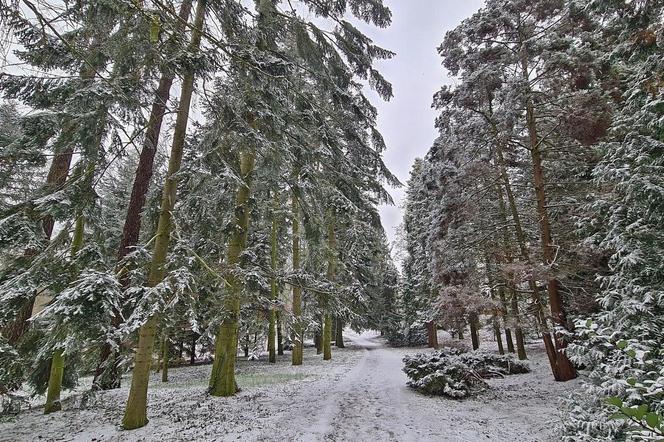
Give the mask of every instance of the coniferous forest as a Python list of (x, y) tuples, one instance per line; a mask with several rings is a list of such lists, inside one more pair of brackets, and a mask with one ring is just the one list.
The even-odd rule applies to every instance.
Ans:
[[(460, 2), (379, 0), (0, 0), (0, 440), (117, 440), (664, 441), (664, 0), (484, 0), (462, 13)], [(402, 108), (401, 120), (380, 118), (400, 105), (398, 97), (416, 94), (420, 66), (406, 66), (401, 54), (379, 43), (388, 33), (429, 48), (438, 69), (424, 68), (438, 83), (415, 110)], [(412, 145), (417, 135), (406, 113), (427, 118), (434, 111), (434, 135), (425, 146)], [(453, 25), (434, 23), (435, 43), (418, 36), (438, 14), (462, 14)], [(396, 230), (386, 225), (386, 208), (395, 204), (402, 219)], [(392, 69), (401, 69), (406, 82), (390, 83)]]

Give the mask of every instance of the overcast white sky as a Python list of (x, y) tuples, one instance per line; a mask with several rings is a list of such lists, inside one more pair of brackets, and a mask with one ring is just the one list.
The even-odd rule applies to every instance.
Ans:
[[(393, 59), (379, 64), (379, 70), (393, 85), (395, 97), (387, 104), (371, 93), (372, 102), (379, 108), (379, 128), (385, 139), (388, 148), (384, 158), (389, 169), (405, 184), (415, 158), (424, 156), (436, 137), (434, 122), (436, 114), (431, 108), (433, 94), (444, 84), (450, 82), (442, 65), (437, 49), (447, 31), (453, 29), (465, 18), (469, 17), (482, 6), (484, 0), (384, 0), (393, 12), (393, 25), (385, 30), (362, 25), (361, 29), (379, 45), (398, 54)], [(401, 223), (402, 211), (400, 207), (405, 188), (390, 190), (396, 205), (392, 207), (385, 206), (380, 209), (383, 224), (390, 240), (394, 239), (395, 229)]]

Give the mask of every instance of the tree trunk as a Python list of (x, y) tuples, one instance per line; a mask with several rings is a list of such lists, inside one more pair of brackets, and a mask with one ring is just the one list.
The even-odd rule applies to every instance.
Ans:
[[(559, 282), (553, 273), (556, 256), (555, 246), (552, 235), (547, 206), (546, 188), (540, 148), (540, 142), (531, 90), (529, 86), (526, 92), (526, 121), (528, 130), (531, 158), (533, 165), (533, 180), (537, 204), (537, 211), (540, 227), (540, 235), (543, 260), (543, 264), (550, 268), (551, 273), (548, 278), (547, 290), (549, 297), (549, 303), (554, 324), (568, 330), (567, 319), (559, 289)], [(555, 367), (551, 366), (556, 381), (567, 381), (577, 377), (576, 370), (563, 350), (568, 346), (563, 336), (553, 332), (553, 341), (556, 349), (555, 358)], [(525, 43), (521, 50), (521, 63), (522, 77), (525, 84), (530, 85), (528, 60)]]
[[(302, 312), (302, 296), (301, 292), (300, 281), (298, 281), (292, 287), (292, 309), (293, 307), (292, 343), (293, 347), (292, 352), (292, 365), (302, 365), (303, 361), (303, 335)], [(296, 273), (300, 271), (300, 255), (299, 220), (300, 212), (296, 193), (292, 194), (292, 264), (293, 272)]]
[(277, 312), (276, 316), (276, 320), (277, 340), (277, 355), (282, 356), (284, 355), (283, 339), (283, 335), (281, 319), (281, 314)]
[(197, 337), (196, 333), (192, 333), (192, 337), (190, 351), (190, 365), (195, 365), (196, 359), (196, 347)]
[(479, 320), (476, 314), (472, 314), (469, 319), (469, 323), (470, 329), (471, 339), (473, 350), (479, 349), (480, 343), (478, 324)]
[[(167, 175), (164, 185), (161, 207), (152, 261), (148, 278), (148, 287), (154, 287), (164, 279), (164, 268), (170, 240), (171, 228), (171, 214), (174, 207), (177, 195), (177, 175), (181, 166), (185, 142), (190, 107), (194, 86), (194, 70), (189, 70), (184, 77), (182, 85), (180, 101), (175, 127)], [(157, 317), (153, 316), (140, 328), (138, 345), (134, 361), (134, 367), (130, 391), (122, 424), (125, 429), (132, 429), (139, 428), (147, 424), (147, 393), (150, 367), (152, 356), (156, 328), (158, 321)], [(191, 53), (197, 53), (200, 45), (201, 37), (201, 30), (204, 24), (206, 0), (199, 0), (196, 10), (193, 31), (189, 47)]]
[[(334, 215), (330, 209), (328, 214), (327, 225), (328, 258), (327, 279), (334, 284), (336, 277), (337, 255), (337, 246), (335, 230), (335, 222)], [(332, 357), (331, 351), (332, 323), (332, 319), (330, 311), (330, 294), (325, 294), (323, 306), (324, 310), (323, 315), (323, 332), (322, 341), (324, 360), (330, 360)]]
[(332, 358), (331, 347), (331, 336), (332, 320), (331, 315), (328, 313), (324, 315), (323, 332), (322, 336), (323, 358), (325, 360), (329, 360)]
[(511, 329), (507, 328), (505, 328), (505, 333), (507, 348), (509, 353), (515, 353), (515, 348), (513, 339)]
[[(161, 75), (146, 128), (144, 141), (141, 150), (126, 214), (123, 230), (117, 257), (118, 261), (122, 260), (138, 242), (141, 228), (142, 213), (153, 173), (154, 160), (157, 150), (161, 132), (161, 128), (170, 96), (170, 92), (175, 76), (170, 66), (164, 66), (161, 71)], [(185, 31), (185, 25), (189, 18), (193, 0), (182, 0), (179, 11), (179, 19), (175, 27), (175, 33), (181, 33)]]
[(517, 322), (515, 328), (516, 348), (518, 357), (521, 361), (527, 359), (525, 347), (524, 336), (523, 331), (520, 324), (520, 315), (517, 296), (516, 292), (513, 288), (512, 291), (511, 301), (512, 307), (512, 312), (514, 317)]
[[(118, 264), (138, 243), (141, 228), (142, 214), (153, 173), (155, 155), (157, 151), (163, 119), (170, 96), (170, 92), (175, 76), (171, 69), (163, 66), (159, 84), (155, 92), (155, 96), (146, 128), (144, 141), (141, 150), (130, 197), (117, 256)], [(118, 356), (110, 344), (106, 343), (102, 347), (100, 354), (100, 360), (96, 369), (93, 381), (93, 389), (108, 390), (120, 387), (121, 378), (117, 364)], [(179, 20), (175, 27), (176, 33), (180, 34), (185, 31), (185, 25), (189, 18), (193, 0), (182, 0), (179, 11)], [(120, 315), (116, 315), (112, 325), (116, 328), (120, 326)]]
[(64, 369), (64, 364), (63, 349), (56, 349), (54, 352), (51, 362), (48, 386), (46, 404), (45, 403), (44, 413), (47, 414), (61, 410), (60, 396)]
[(431, 348), (438, 349), (439, 347), (437, 335), (437, 327), (435, 321), (431, 321), (426, 323), (428, 343), (428, 346)]
[(339, 317), (337, 317), (336, 332), (336, 344), (337, 348), (345, 348), (344, 340), (343, 335), (344, 324), (342, 319)]
[[(528, 264), (530, 261), (529, 253), (526, 245), (526, 241), (512, 188), (506, 169), (501, 146), (497, 146), (496, 149), (500, 172), (508, 199), (511, 213), (515, 227), (515, 234), (522, 259)], [(520, 325), (520, 314), (519, 314), (517, 293), (513, 281), (505, 281), (512, 294), (511, 300), (512, 310), (512, 314), (516, 323), (515, 328), (515, 336), (517, 343), (516, 348), (519, 359), (527, 359), (524, 341), (523, 331)], [(542, 328), (546, 326), (540, 297), (536, 282), (532, 277), (528, 277), (528, 282), (531, 292), (531, 296), (536, 310), (535, 315), (538, 326)], [(507, 214), (501, 186), (498, 185), (497, 190), (501, 216), (505, 225), (507, 225)], [(506, 252), (506, 261), (511, 264), (513, 260), (510, 249), (509, 235), (506, 228), (503, 231), (503, 241)], [(504, 295), (502, 300), (505, 305)]]
[(493, 323), (494, 335), (497, 343), (499, 354), (504, 356), (505, 352), (504, 347), (500, 325), (498, 321), (496, 316), (495, 315), (492, 321)]
[(320, 319), (319, 324), (320, 329), (315, 331), (314, 336), (314, 343), (316, 350), (316, 354), (318, 355), (322, 354), (322, 334), (323, 326), (322, 319), (321, 321)]
[(162, 341), (162, 358), (161, 362), (162, 366), (161, 378), (161, 382), (164, 383), (168, 382), (168, 374), (170, 350), (168, 335), (165, 334)]
[[(492, 322), (494, 333), (495, 339), (497, 343), (499, 354), (503, 355), (505, 353), (504, 350), (501, 331), (500, 325), (500, 321), (499, 317), (502, 316), (504, 317), (504, 312), (499, 308), (494, 308), (492, 318)], [(485, 254), (485, 259), (487, 272), (487, 276), (490, 288), (490, 295), (491, 299), (495, 301), (496, 295), (494, 288), (494, 283), (491, 263), (489, 259), (488, 254)], [(502, 290), (501, 286), (498, 291)]]
[(526, 360), (527, 358), (525, 347), (525, 341), (523, 331), (521, 327), (515, 329), (516, 343), (517, 355), (520, 360)]
[[(278, 239), (278, 222), (276, 214), (273, 213), (272, 217), (271, 236), (271, 269), (272, 273), (271, 282), (271, 302), (269, 314), (268, 345), (268, 358), (270, 363), (276, 363), (276, 350), (275, 346), (276, 330), (276, 318), (277, 314), (275, 306), (278, 297), (277, 276)], [(275, 193), (275, 209), (278, 204), (278, 197)]]
[[(516, 240), (518, 245), (521, 258), (527, 263), (530, 263), (530, 255), (526, 243), (526, 236), (523, 230), (522, 225), (515, 198), (505, 164), (502, 147), (498, 145), (496, 149), (500, 173), (508, 200), (511, 215), (514, 223)], [(546, 321), (539, 291), (535, 280), (531, 276), (528, 280), (529, 287), (531, 291), (531, 298), (535, 306), (535, 316), (540, 328), (546, 328)], [(505, 204), (500, 184), (498, 187), (498, 193), (501, 216), (507, 225), (507, 216)], [(506, 229), (503, 229), (504, 242), (506, 250), (509, 250), (509, 236)], [(514, 262), (509, 252), (507, 258), (508, 263)]]
[[(251, 195), (252, 181), (255, 164), (255, 153), (253, 148), (247, 148), (240, 153), (240, 171), (243, 181), (238, 187), (235, 200), (235, 227), (233, 231), (227, 253), (227, 266), (230, 271), (226, 277), (227, 285), (227, 293), (224, 305), (224, 318), (217, 334), (215, 349), (215, 356), (210, 381), (210, 394), (214, 396), (233, 396), (239, 391), (235, 377), (235, 367), (237, 355), (238, 326), (242, 299), (242, 282), (235, 272), (236, 267), (240, 266), (240, 257), (246, 248), (248, 235), (250, 216), (250, 209), (249, 204)], [(250, 125), (255, 124), (251, 120)]]

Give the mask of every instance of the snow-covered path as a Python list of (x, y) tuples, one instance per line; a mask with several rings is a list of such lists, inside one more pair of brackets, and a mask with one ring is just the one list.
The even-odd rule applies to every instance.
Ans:
[[(349, 338), (355, 348), (365, 350), (358, 362), (333, 389), (333, 394), (329, 394), (325, 407), (319, 408), (317, 424), (304, 429), (301, 440), (362, 441), (439, 441), (462, 442), (487, 441), (545, 441), (554, 440), (551, 425), (556, 418), (556, 397), (545, 397), (550, 392), (545, 390), (537, 402), (530, 402), (527, 396), (532, 390), (525, 381), (527, 377), (538, 379), (538, 385), (561, 386), (552, 382), (546, 382), (547, 372), (537, 373), (541, 369), (539, 357), (532, 361), (536, 372), (517, 379), (511, 379), (515, 402), (508, 399), (503, 404), (496, 395), (463, 401), (426, 397), (412, 391), (406, 385), (407, 377), (402, 371), (404, 354), (419, 351), (411, 349), (394, 349), (385, 347), (377, 336), (366, 333), (361, 335), (349, 334)], [(520, 398), (518, 389), (525, 389), (526, 398)], [(492, 382), (497, 384), (510, 382), (506, 379)], [(554, 400), (552, 405), (545, 404), (546, 400)], [(546, 379), (539, 380), (540, 375)]]
[(348, 349), (333, 349), (333, 361), (325, 361), (310, 348), (306, 348), (304, 366), (292, 368), (289, 355), (282, 356), (276, 365), (269, 365), (263, 361), (239, 361), (239, 382), (244, 390), (235, 397), (224, 399), (208, 397), (205, 390), (210, 366), (184, 367), (171, 370), (171, 382), (162, 385), (156, 375), (151, 382), (149, 405), (150, 423), (144, 428), (128, 432), (118, 428), (128, 387), (98, 395), (82, 408), (74, 399), (64, 403), (65, 411), (47, 416), (38, 408), (24, 413), (14, 422), (0, 423), (0, 441), (34, 440), (47, 441), (175, 441), (184, 440), (301, 441), (432, 441), (468, 442), (481, 441), (554, 441), (553, 425), (557, 419), (557, 399), (574, 387), (574, 383), (558, 384), (551, 380), (544, 355), (536, 344), (529, 348), (533, 373), (489, 381), (493, 388), (477, 398), (461, 401), (423, 396), (407, 388), (401, 360), (404, 355), (424, 350), (387, 348), (379, 337), (371, 333), (358, 334), (348, 333)]
[(402, 441), (441, 440), (440, 432), (430, 427), (429, 423), (424, 420), (428, 416), (415, 416), (422, 412), (421, 407), (412, 407), (409, 401), (417, 396), (406, 387), (406, 377), (402, 370), (402, 355), (381, 345), (374, 339), (369, 339), (366, 334), (348, 336), (355, 347), (364, 349), (365, 353), (355, 367), (348, 372), (330, 400), (323, 418), (326, 440), (376, 440)]

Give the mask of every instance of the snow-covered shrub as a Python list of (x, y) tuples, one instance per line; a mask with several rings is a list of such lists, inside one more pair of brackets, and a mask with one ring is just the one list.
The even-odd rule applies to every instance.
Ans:
[(464, 365), (460, 364), (454, 364), (445, 366), (417, 380), (411, 381), (407, 384), (411, 387), (424, 394), (433, 395), (446, 396), (456, 399), (463, 399), (470, 395), (473, 389), (479, 390), (483, 388), (483, 381), (480, 379), (464, 375), (468, 368)]
[(527, 363), (518, 360), (508, 355), (499, 355), (484, 351), (465, 352), (455, 348), (446, 347), (438, 351), (407, 356), (403, 359), (405, 366), (403, 370), (411, 380), (408, 382), (408, 386), (426, 394), (439, 395), (460, 399), (486, 388), (484, 379), (514, 374), (526, 373), (530, 371)]

